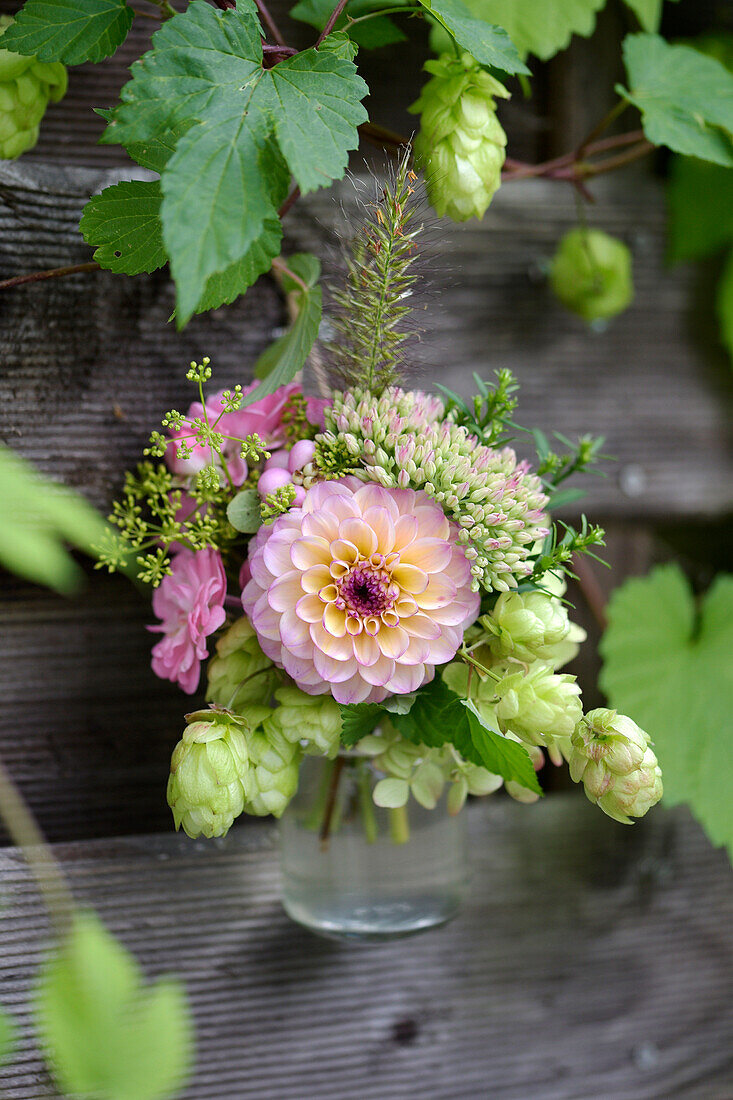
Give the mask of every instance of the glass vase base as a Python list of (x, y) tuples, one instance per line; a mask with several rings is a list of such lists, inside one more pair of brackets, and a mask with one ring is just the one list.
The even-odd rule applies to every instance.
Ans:
[(376, 900), (372, 897), (345, 897), (327, 906), (320, 904), (318, 897), (298, 896), (289, 893), (283, 899), (283, 907), (290, 918), (316, 934), (329, 939), (357, 943), (372, 944), (384, 941), (408, 937), (445, 924), (458, 914), (462, 897), (420, 895), (408, 900), (401, 898)]

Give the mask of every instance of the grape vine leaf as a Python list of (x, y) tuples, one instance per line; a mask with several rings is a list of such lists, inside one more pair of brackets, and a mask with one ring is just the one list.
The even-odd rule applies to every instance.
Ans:
[(608, 607), (608, 627), (600, 645), (604, 663), (600, 682), (612, 706), (629, 715), (650, 734), (663, 772), (666, 801), (670, 804), (687, 803), (715, 844), (726, 846), (733, 857), (733, 800), (731, 796), (731, 747), (733, 704), (733, 575), (719, 575), (698, 610), (690, 588), (678, 565), (656, 567), (647, 577), (631, 579), (614, 592)]
[(384, 716), (384, 710), (380, 704), (364, 703), (346, 705), (340, 704), (342, 722), (341, 743), (348, 748), (354, 747), (363, 738), (371, 734)]
[(716, 310), (720, 328), (721, 341), (733, 360), (733, 249), (729, 253), (716, 290)]
[(733, 170), (698, 158), (678, 156), (674, 158), (667, 187), (668, 225), (668, 258), (674, 262), (703, 259), (733, 242)]
[(151, 140), (183, 123), (194, 122), (179, 141), (161, 176), (163, 237), (177, 289), (177, 323), (182, 327), (194, 312), (210, 278), (226, 271), (243, 258), (262, 234), (265, 222), (274, 219), (287, 191), (291, 172), (304, 194), (343, 176), (350, 150), (358, 144), (357, 126), (368, 118), (360, 100), (369, 92), (353, 63), (332, 50), (306, 50), (266, 70), (263, 66), (261, 31), (254, 0), (238, 0), (237, 8), (221, 11), (200, 0), (193, 0), (186, 11), (167, 21), (153, 37), (153, 49), (135, 64), (104, 140), (129, 145)]
[(658, 35), (643, 34), (627, 35), (623, 44), (624, 58), (630, 89), (617, 84), (616, 91), (639, 109), (645, 134), (649, 141), (656, 145), (664, 145), (675, 151), (733, 167), (733, 75), (718, 61), (687, 46), (669, 44)]
[(596, 14), (605, 4), (607, 0), (468, 0), (467, 5), (473, 14), (489, 23), (497, 25), (506, 31), (522, 58), (531, 53), (543, 60), (547, 60), (561, 50), (567, 47), (573, 34), (587, 37), (592, 34), (595, 26)]
[(103, 190), (99, 195), (93, 196), (84, 209), (80, 224), (80, 230), (87, 244), (95, 247), (94, 258), (103, 268), (130, 276), (154, 271), (166, 264), (167, 257), (163, 244), (160, 217), (161, 194), (159, 181), (136, 181), (118, 183)]
[(500, 26), (495, 26), (473, 15), (470, 9), (460, 0), (420, 0), (423, 7), (445, 28), (461, 47), (469, 51), (479, 63), (508, 73), (531, 75), (530, 71), (521, 59), (514, 44), (506, 31)]
[(133, 9), (123, 0), (28, 0), (15, 17), (15, 21), (6, 31), (3, 37), (3, 48), (28, 56), (32, 55), (44, 62), (60, 61), (68, 65), (77, 65), (87, 61), (98, 62), (114, 53), (126, 38), (133, 21)]
[(654, 33), (658, 32), (661, 20), (662, 9), (664, 0), (625, 0), (626, 5), (634, 12), (643, 30), (647, 32)]
[(22, 577), (66, 594), (76, 591), (83, 579), (83, 574), (64, 547), (65, 541), (92, 554), (95, 544), (100, 542), (108, 530), (108, 525), (101, 515), (80, 496), (67, 487), (41, 478), (31, 465), (7, 448), (0, 446), (0, 515), (4, 516), (0, 529), (0, 565)]
[[(345, 31), (357, 45), (366, 49), (373, 49), (407, 40), (406, 36), (396, 25), (393, 20), (386, 16), (377, 16), (353, 27), (349, 27), (347, 16), (356, 19), (385, 7), (383, 0), (350, 0), (344, 12), (337, 21), (335, 27), (336, 31)], [(289, 12), (292, 17), (311, 26), (320, 31), (324, 28), (334, 8), (334, 0), (300, 0)], [(389, 3), (389, 7), (403, 6), (409, 0), (398, 0), (395, 4)]]
[(69, 936), (43, 967), (36, 995), (35, 1010), (38, 1027), (52, 1072), (64, 1094), (91, 1096), (104, 1100), (155, 1100), (172, 1095), (185, 1080), (192, 1055), (193, 1035), (184, 989), (177, 980), (164, 978), (145, 988), (136, 959), (111, 935), (92, 911), (75, 915)]

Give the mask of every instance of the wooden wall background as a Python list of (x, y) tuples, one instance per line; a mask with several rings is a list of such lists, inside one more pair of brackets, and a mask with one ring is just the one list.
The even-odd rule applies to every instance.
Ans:
[[(589, 855), (577, 857), (587, 870), (566, 873), (567, 901), (557, 898), (555, 962), (530, 975), (520, 1031), (533, 1041), (544, 1073), (535, 1093), (521, 1075), (519, 1054), (495, 1080), (478, 1031), (466, 1048), (467, 1075), (462, 1084), (448, 1073), (413, 1078), (432, 1042), (448, 1051), (462, 1017), (457, 1003), (469, 988), (495, 1042), (503, 1035), (493, 995), (508, 997), (513, 975), (488, 952), (471, 978), (470, 953), (486, 935), (487, 888), (453, 931), (383, 951), (384, 966), (397, 967), (411, 994), (381, 1001), (385, 985), (346, 953), (325, 948), (274, 916), (273, 858), (256, 825), (217, 854), (172, 838), (164, 793), (169, 754), (192, 703), (149, 671), (149, 606), (126, 581), (89, 570), (88, 589), (71, 602), (5, 575), (0, 578), (0, 753), (77, 883), (154, 968), (171, 967), (192, 976), (202, 1038), (199, 1078), (190, 1099), (392, 1097), (425, 1097), (652, 1098), (731, 1100), (731, 1020), (720, 975), (730, 973), (730, 941), (723, 935), (731, 892), (718, 884), (725, 866), (684, 814), (627, 832), (596, 818)], [(611, 572), (597, 571), (602, 590), (674, 553), (701, 585), (724, 561), (725, 516), (730, 512), (730, 366), (718, 344), (711, 305), (715, 266), (668, 268), (664, 260), (665, 217), (658, 174), (651, 165), (595, 184), (590, 222), (625, 239), (633, 250), (636, 294), (632, 308), (601, 332), (592, 332), (552, 301), (542, 272), (558, 238), (575, 220), (575, 201), (567, 186), (543, 181), (516, 182), (501, 189), (482, 224), (445, 225), (425, 237), (430, 287), (426, 332), (416, 352), (416, 382), (441, 381), (468, 393), (472, 375), (510, 366), (522, 384), (521, 423), (574, 436), (589, 431), (607, 436), (606, 450), (617, 457), (605, 479), (590, 479), (585, 511), (607, 526)], [(129, 279), (101, 272), (25, 286), (0, 294), (0, 439), (105, 509), (163, 410), (189, 401), (185, 365), (209, 354), (221, 385), (249, 379), (253, 361), (285, 323), (283, 301), (267, 277), (232, 306), (195, 320), (180, 335), (167, 322), (174, 301), (166, 272)], [(122, 149), (94, 144), (103, 126), (91, 107), (111, 105), (153, 24), (141, 19), (114, 60), (73, 70), (67, 99), (48, 111), (38, 147), (16, 163), (0, 163), (0, 278), (91, 258), (75, 227), (87, 196), (131, 173)], [(222, 1031), (211, 1000), (225, 970), (229, 991), (254, 978), (245, 964), (219, 961), (192, 963), (174, 939), (176, 922), (201, 918), (199, 890), (211, 899), (220, 890), (236, 951), (255, 951), (263, 927), (277, 926), (267, 950), (286, 949), (296, 975), (259, 990), (275, 1014), (285, 997), (290, 1020), (307, 1009), (314, 972), (327, 967), (336, 986), (356, 980), (374, 1045), (369, 1059), (301, 1089), (296, 1076), (251, 1081), (252, 1056), (228, 1045), (257, 1041), (256, 1018)], [(512, 156), (533, 161), (571, 148), (603, 113), (619, 70), (617, 41), (626, 10), (612, 0), (590, 42), (582, 40), (537, 72), (533, 102), (517, 97), (503, 111)], [(673, 876), (682, 876), (673, 919), (694, 925), (662, 956), (634, 921), (613, 925), (609, 956), (638, 975), (651, 971), (651, 992), (629, 982), (607, 1008), (559, 930), (569, 912), (568, 934), (585, 936), (586, 963), (601, 934), (603, 900), (612, 896), (611, 921), (624, 910), (624, 874), (644, 878), (648, 843), (668, 845)], [(670, 1022), (685, 988), (664, 975), (676, 958), (695, 959), (697, 933), (709, 938), (685, 1050), (699, 1069), (671, 1073), (663, 1058), (640, 1073), (632, 1052), (625, 1074), (612, 1068), (633, 1031), (619, 1022), (650, 1011), (657, 1022), (656, 1050), (681, 1040)], [(334, 271), (339, 228), (368, 186), (363, 149), (353, 160), (354, 180), (297, 204), (286, 220), (288, 250), (311, 249)], [(587, 829), (577, 796), (557, 796), (552, 811), (506, 805), (473, 812), (482, 829), (498, 830), (497, 857), (509, 882), (514, 857), (526, 868), (543, 843), (548, 820)], [(408, 134), (416, 121), (403, 110), (420, 87), (424, 42), (407, 63), (391, 48), (365, 59), (372, 118)], [(9, 849), (0, 866), (0, 880), (18, 901), (7, 910), (6, 981), (23, 1004), (22, 970), (36, 949), (37, 917), (26, 934), (11, 922), (34, 909), (18, 880), (17, 856)], [(571, 1043), (555, 1058), (560, 1031), (534, 1035), (544, 1018), (530, 1009), (536, 998), (567, 1019), (576, 998), (598, 1009), (583, 1033), (588, 1042), (609, 1035), (609, 1078), (599, 1078), (584, 1045)], [(669, 7), (673, 34), (705, 29), (716, 4), (686, 0)], [(50, 1094), (31, 1048), (21, 1076), (9, 1080), (7, 1095), (25, 1100)], [(253, 919), (237, 916), (237, 888), (227, 878), (234, 863), (268, 886), (241, 897)], [(508, 885), (498, 943), (511, 941), (514, 915), (527, 901)], [(599, 700), (591, 645), (577, 668), (588, 701)], [(158, 918), (146, 911), (160, 860), (170, 860)], [(334, 1032), (319, 1039), (318, 1058), (336, 1058), (338, 1041), (353, 1040), (330, 1015)], [(432, 1021), (420, 1039), (400, 1039), (403, 1020)], [(538, 898), (557, 871), (549, 857), (535, 873)], [(433, 949), (443, 962), (424, 981), (413, 977)], [(697, 895), (704, 895), (712, 917), (701, 931), (695, 922)], [(540, 904), (524, 930), (533, 944), (542, 934)], [(577, 592), (578, 617), (597, 638), (597, 629)], [(443, 995), (453, 1005), (445, 1022), (431, 1003)], [(295, 24), (295, 45), (310, 41), (310, 30)], [(153, 841), (114, 840), (132, 834), (157, 834)], [(578, 930), (589, 905), (593, 933)], [(0, 11), (15, 11), (13, 0), (0, 0)], [(460, 972), (449, 976), (454, 949)], [(483, 874), (494, 873), (485, 852)]]

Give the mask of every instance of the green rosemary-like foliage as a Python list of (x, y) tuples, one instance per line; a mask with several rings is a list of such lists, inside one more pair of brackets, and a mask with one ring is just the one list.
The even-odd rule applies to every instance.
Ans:
[(403, 324), (410, 311), (407, 301), (418, 276), (412, 266), (418, 254), (415, 241), (423, 227), (414, 225), (415, 207), (412, 199), (416, 177), (410, 166), (410, 152), (405, 151), (392, 178), (385, 184), (379, 201), (368, 208), (368, 217), (351, 242), (345, 286), (331, 290), (335, 308), (332, 323), (336, 334), (327, 346), (334, 372), (345, 387), (359, 386), (379, 395), (386, 387), (400, 384), (404, 359), (404, 344), (414, 332)]

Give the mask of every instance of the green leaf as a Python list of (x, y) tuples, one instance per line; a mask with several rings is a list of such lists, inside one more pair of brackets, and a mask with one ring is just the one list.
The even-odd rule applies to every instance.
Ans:
[[(382, 0), (350, 0), (344, 12), (336, 22), (336, 31), (345, 31), (356, 44), (366, 49), (373, 49), (407, 40), (405, 35), (389, 17), (375, 17), (353, 27), (349, 28), (347, 17), (355, 19), (386, 7), (394, 7), (403, 3), (407, 4), (410, 0), (397, 0), (397, 4), (386, 3)], [(290, 14), (293, 18), (308, 24), (318, 30), (323, 30), (335, 6), (333, 0), (301, 0), (291, 9)]]
[(273, 258), (279, 254), (282, 238), (282, 226), (278, 217), (265, 219), (261, 232), (241, 259), (232, 264), (224, 271), (212, 276), (207, 280), (204, 293), (197, 306), (195, 312), (200, 313), (232, 302), (254, 284), (261, 274), (270, 269)]
[[(298, 313), (295, 321), (289, 331), (275, 342), (266, 361), (267, 371), (259, 385), (246, 397), (245, 404), (247, 405), (273, 392), (279, 387), (292, 381), (305, 362), (318, 334), (322, 312), (322, 291), (318, 285), (300, 291), (296, 298)], [(255, 372), (258, 378), (262, 376), (263, 356), (256, 365)]]
[(496, 26), (474, 17), (470, 9), (460, 0), (420, 0), (423, 6), (452, 36), (460, 46), (469, 51), (479, 63), (512, 74), (520, 73), (531, 76), (530, 71), (521, 59), (514, 44), (506, 31), (500, 26)]
[(626, 5), (634, 12), (643, 30), (652, 33), (658, 33), (661, 20), (662, 7), (664, 0), (625, 0)]
[(250, 488), (241, 491), (229, 501), (227, 508), (227, 517), (231, 525), (238, 531), (249, 534), (255, 533), (262, 524), (259, 495), (256, 489)]
[(547, 60), (559, 51), (567, 47), (573, 34), (578, 34), (586, 37), (592, 34), (595, 26), (596, 14), (605, 4), (606, 0), (469, 0), (467, 5), (473, 14), (489, 23), (497, 25), (505, 29), (522, 58), (531, 53), (543, 60)]
[(16, 1042), (17, 1032), (11, 1018), (6, 1012), (0, 1009), (0, 1066), (9, 1059)]
[(347, 705), (339, 704), (342, 721), (341, 743), (348, 748), (352, 747), (365, 737), (372, 733), (384, 715), (383, 707), (379, 704), (360, 703)]
[(262, 63), (261, 32), (253, 0), (239, 0), (237, 8), (221, 12), (201, 0), (193, 0), (186, 11), (167, 21), (153, 37), (153, 49), (133, 66), (133, 78), (126, 86), (104, 140), (130, 145), (143, 143), (190, 123), (163, 171), (161, 181), (163, 238), (177, 289), (177, 323), (182, 327), (199, 305), (210, 277), (230, 271), (263, 235), (265, 223), (274, 220), (288, 190), (291, 171), (304, 193), (343, 175), (350, 150), (358, 144), (357, 126), (368, 117), (360, 101), (368, 91), (353, 63), (331, 51), (306, 50), (266, 71)]
[(452, 743), (465, 760), (483, 767), (509, 781), (515, 781), (537, 793), (542, 794), (529, 754), (522, 745), (506, 738), (499, 732), (488, 728), (479, 716), (472, 703), (462, 699), (437, 676), (432, 682), (418, 691), (416, 700), (406, 715), (390, 714), (390, 720), (401, 735), (414, 743), (437, 747)]
[(98, 62), (114, 53), (125, 39), (133, 22), (133, 11), (124, 0), (28, 0), (3, 36), (3, 47), (26, 56), (35, 55), (42, 62), (60, 61), (68, 65), (77, 65), (87, 61)]
[(83, 580), (83, 574), (62, 544), (66, 541), (90, 553), (108, 530), (108, 525), (101, 515), (81, 497), (65, 486), (42, 479), (31, 466), (8, 449), (0, 446), (0, 513), (4, 519), (0, 527), (0, 564), (12, 572), (65, 594), (75, 591)]
[(629, 715), (650, 734), (663, 772), (666, 801), (670, 804), (687, 803), (715, 844), (725, 844), (733, 857), (733, 811), (730, 730), (733, 707), (733, 575), (718, 576), (698, 611), (690, 587), (678, 566), (670, 565), (654, 569), (647, 577), (630, 580), (614, 592), (608, 607), (608, 627), (600, 645), (604, 663), (600, 682), (612, 706)]
[(97, 196), (93, 196), (84, 208), (80, 224), (80, 230), (87, 244), (95, 247), (94, 258), (101, 266), (114, 272), (134, 275), (155, 271), (168, 261), (163, 244), (160, 217), (161, 195), (159, 182), (130, 181), (117, 184), (105, 189)]
[(640, 110), (645, 135), (654, 145), (665, 145), (675, 151), (733, 167), (733, 75), (718, 61), (686, 46), (669, 44), (659, 36), (650, 34), (628, 35), (624, 41), (623, 50), (630, 90), (618, 84), (615, 89)]
[(38, 1027), (52, 1072), (58, 1085), (65, 1094), (92, 1096), (97, 1100), (156, 1100), (170, 1095), (183, 1084), (191, 1061), (193, 1038), (191, 1023), (183, 987), (174, 979), (162, 979), (147, 988), (143, 986), (140, 970), (133, 956), (107, 931), (94, 913), (76, 914), (71, 932), (59, 951), (51, 956), (42, 970), (35, 1006)]
[(728, 256), (718, 284), (716, 295), (716, 308), (720, 329), (721, 340), (733, 361), (733, 250)]
[(692, 157), (674, 157), (667, 189), (668, 219), (668, 256), (673, 261), (685, 261), (705, 258), (733, 242), (733, 170)]

